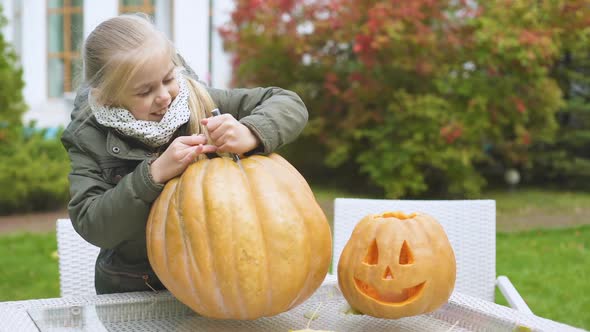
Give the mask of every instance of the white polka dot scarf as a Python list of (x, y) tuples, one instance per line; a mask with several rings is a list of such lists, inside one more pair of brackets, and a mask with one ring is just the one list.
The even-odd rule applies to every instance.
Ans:
[(167, 143), (178, 128), (189, 121), (190, 117), (190, 110), (188, 106), (188, 99), (189, 93), (186, 80), (179, 69), (175, 71), (175, 77), (179, 85), (179, 93), (170, 105), (168, 110), (159, 122), (155, 121), (138, 120), (127, 110), (122, 108), (110, 107), (98, 104), (90, 92), (89, 94), (88, 101), (93, 114), (101, 125), (115, 129), (126, 135), (137, 139), (151, 147), (155, 148), (163, 145)]

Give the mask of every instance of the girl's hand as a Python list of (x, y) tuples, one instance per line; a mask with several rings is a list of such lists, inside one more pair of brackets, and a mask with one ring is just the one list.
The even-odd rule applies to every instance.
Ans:
[(201, 124), (207, 127), (210, 138), (217, 148), (217, 152), (228, 152), (235, 153), (240, 155), (256, 148), (260, 143), (258, 138), (251, 132), (249, 128), (242, 124), (231, 115), (226, 113), (221, 115), (204, 119), (201, 120)]
[(157, 183), (164, 183), (173, 178), (181, 174), (196, 157), (202, 153), (207, 153), (214, 152), (218, 149), (212, 145), (206, 145), (207, 139), (205, 135), (193, 135), (191, 136), (181, 136), (174, 139), (165, 152), (156, 159), (150, 166), (150, 170), (153, 180)]

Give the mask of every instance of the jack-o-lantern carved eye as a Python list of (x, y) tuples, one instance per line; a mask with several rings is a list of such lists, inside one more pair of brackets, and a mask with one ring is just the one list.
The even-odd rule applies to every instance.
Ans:
[(399, 260), (399, 264), (402, 265), (413, 264), (414, 262), (414, 256), (406, 241), (404, 241), (401, 248), (400, 253)]
[[(368, 265), (377, 265), (379, 258), (379, 251), (377, 241), (373, 240), (369, 246), (367, 250), (366, 256), (364, 257), (363, 262)], [(404, 241), (401, 248), (399, 258), (399, 264), (403, 265), (414, 264), (414, 256), (407, 242), (408, 241)]]
[(370, 265), (377, 265), (378, 263), (378, 256), (379, 256), (377, 243), (374, 239), (371, 244), (367, 249), (367, 253), (363, 261), (363, 263)]
[[(363, 263), (367, 264), (368, 265), (374, 266), (378, 264), (379, 254), (379, 252), (376, 240), (373, 240), (371, 244), (367, 249), (367, 253), (363, 261)], [(393, 279), (393, 274), (390, 267), (388, 266), (387, 266), (384, 273), (382, 279), (387, 280)]]

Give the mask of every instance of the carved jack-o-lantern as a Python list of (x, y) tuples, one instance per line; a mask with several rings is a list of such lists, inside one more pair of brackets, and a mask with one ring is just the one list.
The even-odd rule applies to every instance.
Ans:
[(377, 215), (368, 215), (357, 224), (341, 255), (338, 266), (338, 280), (341, 291), (351, 306), (363, 313), (379, 318), (399, 318), (434, 311), (447, 301), (453, 290), (456, 277), (456, 265), (454, 253), (442, 227), (433, 217), (421, 213), (405, 214), (401, 212), (388, 212)]

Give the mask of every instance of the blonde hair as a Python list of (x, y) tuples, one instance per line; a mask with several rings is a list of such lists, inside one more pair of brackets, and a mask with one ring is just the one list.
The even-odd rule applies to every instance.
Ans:
[[(116, 104), (134, 76), (152, 58), (157, 55), (168, 55), (175, 66), (182, 66), (183, 64), (170, 40), (162, 32), (158, 30), (146, 15), (138, 14), (124, 14), (105, 21), (98, 25), (90, 34), (84, 42), (82, 53), (83, 61), (83, 80), (85, 85), (99, 92), (98, 101), (102, 103)], [(205, 117), (211, 116), (211, 112), (216, 106), (206, 89), (201, 83), (183, 74), (188, 82), (189, 90), (189, 106), (191, 113), (189, 124), (189, 130), (191, 134), (206, 133), (205, 128), (200, 124), (200, 120)], [(86, 101), (85, 109), (89, 112), (89, 107)]]

